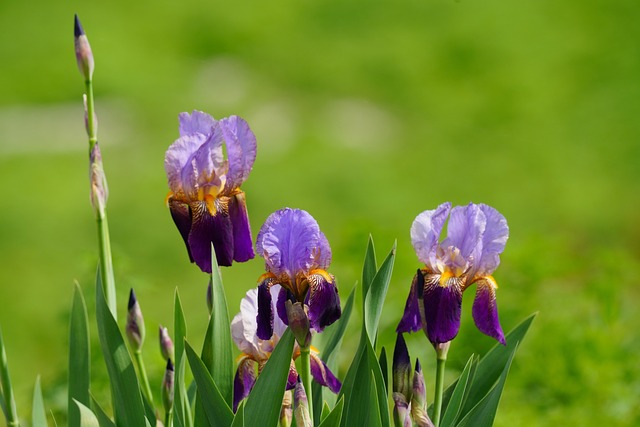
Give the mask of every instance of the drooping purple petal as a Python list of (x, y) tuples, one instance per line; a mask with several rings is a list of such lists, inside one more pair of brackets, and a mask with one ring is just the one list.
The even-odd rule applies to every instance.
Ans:
[(277, 301), (276, 306), (276, 310), (278, 315), (277, 317), (284, 325), (288, 325), (288, 318), (286, 310), (286, 301), (290, 299), (293, 304), (295, 302), (295, 298), (293, 296), (290, 291), (282, 287), (279, 292)]
[[(206, 140), (208, 136), (201, 134), (194, 134), (184, 136), (175, 141), (166, 151), (164, 164), (169, 187), (174, 194), (184, 194), (190, 197), (197, 195), (197, 189), (193, 186), (197, 181), (197, 173), (190, 164), (193, 156), (198, 149)], [(184, 181), (185, 174), (187, 177), (187, 185)]]
[(457, 335), (460, 325), (460, 321), (462, 297), (462, 290), (458, 285), (440, 286), (438, 282), (433, 282), (426, 285), (423, 296), (423, 300), (428, 339), (434, 344), (441, 343), (445, 343), (452, 340)]
[(477, 288), (472, 310), (472, 314), (476, 325), (481, 332), (495, 339), (502, 344), (506, 345), (504, 334), (499, 321), (497, 305), (495, 293), (495, 285), (491, 278), (486, 278), (477, 281)]
[(483, 246), (482, 254), (479, 262), (477, 266), (476, 274), (489, 275), (496, 269), (500, 262), (499, 256), (503, 251), (509, 236), (509, 230), (506, 219), (496, 209), (484, 204), (480, 204), (479, 207), (484, 214), (486, 219), (486, 227), (482, 238)]
[(413, 279), (411, 286), (409, 295), (407, 299), (404, 311), (403, 316), (396, 329), (396, 332), (400, 333), (407, 332), (416, 332), (422, 328), (422, 322), (420, 316), (419, 300), (418, 295), (418, 290), (424, 290), (424, 276), (419, 268)]
[(231, 220), (233, 232), (234, 250), (233, 260), (237, 262), (244, 262), (254, 258), (254, 254), (253, 243), (249, 221), (244, 192), (240, 192), (230, 197), (229, 206), (229, 216)]
[(427, 210), (418, 215), (414, 221), (411, 228), (411, 238), (413, 246), (419, 260), (429, 266), (433, 266), (435, 262), (435, 257), (438, 240), (447, 217), (451, 209), (451, 203), (447, 202), (440, 205), (434, 210)]
[(170, 212), (173, 220), (184, 241), (185, 245), (187, 249), (190, 261), (194, 261), (190, 250), (188, 241), (189, 235), (191, 229), (192, 221), (190, 210), (188, 205), (179, 201), (170, 198), (169, 203)]
[(210, 115), (195, 109), (191, 114), (184, 112), (179, 114), (179, 128), (180, 136), (183, 136), (198, 133), (208, 135), (211, 133), (212, 129), (216, 123), (216, 120)]
[(466, 206), (456, 206), (451, 211), (450, 217), (447, 228), (447, 238), (442, 242), (441, 246), (445, 248), (453, 246), (458, 248), (463, 258), (470, 260), (475, 264), (479, 262), (482, 251), (482, 238), (486, 225), (486, 219), (484, 214), (477, 205), (471, 203)]
[(219, 121), (222, 133), (227, 149), (227, 153), (229, 164), (229, 168), (227, 174), (227, 188), (230, 190), (237, 188), (246, 180), (253, 166), (256, 156), (257, 145), (256, 144), (256, 139), (247, 122), (238, 116), (230, 116)]
[(333, 323), (341, 317), (341, 309), (339, 295), (333, 277), (327, 273), (318, 273), (309, 276), (308, 279), (310, 286), (307, 303), (309, 307), (308, 315), (311, 326), (315, 331), (320, 332), (327, 326)]
[(191, 255), (196, 263), (204, 273), (211, 273), (212, 269), (211, 262), (211, 243), (214, 246), (216, 255), (217, 262), (219, 266), (232, 266), (234, 247), (232, 223), (229, 217), (221, 212), (218, 212), (215, 216), (211, 216), (206, 206), (205, 202), (195, 202), (190, 205), (192, 217), (192, 225), (188, 240)]
[(258, 235), (256, 243), (256, 252), (264, 258), (268, 271), (278, 275), (284, 274), (292, 278), (299, 272), (308, 272), (313, 263), (313, 252), (319, 247), (320, 237), (319, 226), (313, 217), (304, 210), (286, 208), (273, 213), (267, 218)]
[(258, 286), (258, 309), (256, 317), (257, 327), (256, 336), (263, 340), (270, 340), (273, 334), (273, 323), (274, 317), (271, 293), (267, 284), (263, 283)]
[(242, 400), (248, 396), (256, 381), (254, 361), (248, 357), (244, 357), (239, 363), (234, 380), (234, 392), (233, 411), (236, 412), (239, 404)]
[(330, 370), (326, 364), (312, 351), (310, 354), (310, 359), (311, 375), (318, 384), (328, 387), (333, 393), (338, 394), (341, 388), (341, 383)]

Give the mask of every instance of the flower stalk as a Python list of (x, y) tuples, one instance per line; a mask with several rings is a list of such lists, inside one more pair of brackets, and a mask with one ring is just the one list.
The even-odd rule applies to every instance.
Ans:
[(299, 374), (305, 391), (308, 403), (309, 414), (313, 414), (313, 398), (312, 393), (311, 374), (310, 349), (310, 345), (305, 347), (300, 347), (300, 370)]
[(97, 118), (95, 112), (92, 77), (94, 69), (94, 61), (89, 41), (76, 14), (74, 25), (75, 52), (79, 70), (85, 81), (85, 93), (84, 97), (85, 113), (85, 122), (89, 143), (90, 169), (91, 197), (95, 209), (98, 232), (100, 267), (100, 275), (107, 303), (112, 314), (117, 320), (117, 309), (113, 268), (108, 224), (106, 210), (106, 180), (102, 166), (102, 161), (98, 146), (97, 131)]
[(436, 380), (434, 402), (433, 420), (435, 427), (439, 426), (440, 422), (444, 388), (444, 379), (445, 367), (448, 351), (450, 346), (450, 342), (442, 344), (438, 344), (434, 346), (436, 351), (437, 360), (436, 369)]

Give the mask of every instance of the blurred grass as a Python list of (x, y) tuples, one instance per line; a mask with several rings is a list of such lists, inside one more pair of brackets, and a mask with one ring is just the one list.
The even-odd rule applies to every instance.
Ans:
[[(163, 369), (154, 332), (158, 323), (171, 323), (173, 287), (179, 286), (191, 336), (202, 336), (206, 318), (206, 278), (189, 264), (182, 243), (163, 204), (167, 189), (162, 163), (165, 148), (177, 137), (177, 112), (200, 109), (219, 117), (237, 113), (249, 121), (259, 141), (259, 154), (253, 173), (245, 185), (254, 234), (269, 213), (284, 206), (301, 207), (315, 215), (335, 251), (332, 272), (337, 275), (344, 297), (358, 278), (368, 234), (373, 233), (380, 259), (398, 237), (398, 254), (393, 283), (381, 322), (383, 343), (389, 348), (417, 262), (407, 232), (415, 215), (448, 199), (455, 203), (485, 202), (499, 209), (508, 219), (512, 235), (498, 271), (500, 315), (507, 330), (533, 311), (541, 311), (512, 368), (496, 426), (594, 425), (631, 426), (640, 423), (640, 369), (634, 357), (638, 353), (640, 253), (638, 215), (640, 140), (640, 52), (638, 48), (640, 10), (635, 1), (524, 1), (510, 4), (495, 0), (431, 1), (405, 0), (266, 2), (81, 2), (0, 2), (0, 82), (0, 182), (4, 182), (4, 197), (0, 198), (0, 316), (22, 415), (28, 413), (29, 397), (37, 372), (42, 374), (47, 405), (64, 407), (63, 381), (66, 374), (66, 329), (74, 279), (80, 282), (92, 311), (96, 233), (88, 196), (86, 150), (81, 103), (82, 83), (75, 64), (71, 34), (73, 12), (81, 17), (96, 56), (95, 78), (99, 132), (110, 189), (109, 214), (122, 320), (128, 287), (136, 288), (148, 326), (147, 363), (157, 390)], [(450, 353), (451, 380), (472, 352), (484, 353), (493, 343), (476, 331), (470, 318), (471, 294), (465, 296), (462, 330)], [(260, 260), (223, 271), (232, 313), (261, 272)], [(432, 370), (432, 353), (422, 336), (409, 337), (410, 351)], [(97, 380), (103, 367), (94, 350)]]

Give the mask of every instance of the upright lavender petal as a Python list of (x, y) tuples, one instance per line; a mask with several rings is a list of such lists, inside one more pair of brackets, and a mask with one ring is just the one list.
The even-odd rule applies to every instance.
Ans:
[(434, 210), (427, 210), (418, 215), (414, 221), (411, 228), (411, 240), (419, 260), (429, 266), (433, 266), (440, 234), (451, 209), (451, 203), (447, 202), (442, 204)]
[(332, 253), (330, 245), (324, 233), (320, 232), (319, 237), (318, 247), (314, 254), (315, 262), (315, 268), (322, 269), (326, 270), (330, 265), (332, 260)]
[(220, 126), (224, 140), (226, 144), (229, 163), (229, 169), (227, 173), (227, 185), (230, 190), (239, 187), (247, 178), (252, 168), (255, 161), (257, 148), (256, 139), (247, 122), (238, 116), (231, 116), (220, 121)]
[(499, 321), (497, 305), (495, 293), (495, 283), (490, 277), (477, 282), (477, 287), (475, 299), (473, 304), (472, 313), (477, 328), (483, 333), (495, 339), (502, 344), (506, 345), (504, 334)]
[(170, 190), (176, 195), (183, 194), (189, 197), (193, 198), (197, 197), (197, 188), (195, 188), (198, 171), (193, 167), (192, 160), (193, 155), (206, 140), (208, 136), (201, 134), (184, 135), (177, 140), (167, 149), (164, 164)]
[(459, 330), (462, 298), (462, 290), (457, 286), (441, 286), (437, 283), (433, 284), (428, 284), (425, 288), (423, 299), (428, 338), (434, 344), (448, 342), (455, 338)]
[(269, 270), (277, 275), (284, 274), (294, 278), (297, 272), (308, 272), (312, 265), (313, 259), (313, 250), (319, 246), (320, 236), (320, 231), (317, 223), (313, 217), (305, 211), (286, 208), (275, 212), (268, 217), (258, 235), (256, 245), (257, 252), (264, 258)]
[(242, 191), (230, 197), (229, 208), (229, 215), (232, 225), (233, 232), (234, 252), (233, 259), (237, 262), (244, 262), (254, 258), (254, 253), (253, 244), (247, 209), (245, 195)]
[(479, 207), (484, 214), (486, 219), (486, 227), (482, 239), (483, 245), (483, 249), (481, 257), (477, 267), (477, 274), (482, 274), (487, 275), (492, 273), (496, 269), (500, 262), (499, 256), (503, 251), (509, 236), (509, 230), (506, 219), (496, 209), (484, 204), (480, 204)]
[(478, 262), (482, 253), (482, 238), (486, 225), (486, 219), (484, 214), (477, 205), (471, 203), (466, 206), (456, 206), (451, 210), (450, 217), (447, 229), (447, 238), (443, 241), (441, 247), (446, 248), (449, 246), (453, 246), (459, 249), (462, 257), (475, 263)]
[(208, 114), (198, 110), (194, 110), (191, 114), (184, 112), (179, 114), (179, 130), (180, 136), (189, 135), (199, 133), (205, 135), (209, 135), (217, 122), (213, 117)]
[(422, 272), (419, 268), (413, 279), (411, 286), (409, 295), (406, 302), (403, 316), (396, 329), (396, 332), (400, 333), (405, 332), (416, 332), (422, 328), (422, 324), (419, 305), (420, 303), (418, 296), (418, 291), (422, 292), (424, 288), (424, 277)]

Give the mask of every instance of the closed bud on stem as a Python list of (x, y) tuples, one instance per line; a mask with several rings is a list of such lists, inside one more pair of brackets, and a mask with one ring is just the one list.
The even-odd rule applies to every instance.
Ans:
[(293, 398), (291, 390), (286, 390), (284, 395), (281, 409), (280, 414), (280, 427), (290, 427), (292, 423), (293, 415)]
[(167, 363), (165, 372), (162, 383), (162, 396), (164, 408), (167, 413), (171, 411), (173, 403), (174, 397), (174, 367), (171, 359), (167, 359)]
[(300, 378), (299, 376), (294, 391), (294, 400), (295, 408), (294, 412), (296, 421), (296, 425), (299, 427), (311, 427), (313, 426), (310, 415), (309, 410), (308, 402), (305, 390)]
[(160, 350), (162, 355), (165, 360), (174, 359), (174, 345), (169, 335), (167, 328), (160, 325), (159, 330), (159, 338)]
[(426, 411), (427, 404), (426, 399), (426, 390), (422, 371), (419, 360), (417, 358), (413, 380), (413, 392), (411, 402), (411, 414), (414, 421), (419, 427), (434, 427)]
[(210, 314), (212, 314), (213, 308), (213, 300), (212, 289), (212, 285), (211, 281), (210, 281), (207, 288), (206, 299), (207, 306)]
[(76, 14), (75, 16), (74, 23), (74, 31), (75, 53), (78, 67), (80, 72), (87, 81), (91, 80), (94, 69), (94, 60), (90, 44), (82, 26)]
[(395, 425), (407, 425), (407, 420), (410, 426), (411, 422), (409, 415), (409, 404), (411, 397), (411, 365), (409, 353), (404, 339), (402, 333), (398, 333), (394, 351), (392, 367), (393, 385), (394, 417)]
[(126, 328), (126, 334), (132, 349), (136, 352), (141, 351), (145, 336), (145, 328), (142, 313), (133, 289), (131, 289), (129, 298)]
[(287, 300), (285, 304), (287, 314), (288, 324), (296, 339), (300, 347), (306, 348), (310, 346), (311, 340), (310, 322), (307, 314), (304, 308), (303, 303), (299, 302), (292, 303), (291, 300)]
[(108, 188), (106, 178), (103, 167), (101, 153), (98, 143), (96, 143), (93, 147), (90, 154), (90, 170), (89, 174), (91, 190), (90, 191), (90, 197), (92, 205), (97, 216), (101, 218), (105, 216), (106, 205), (108, 197)]

